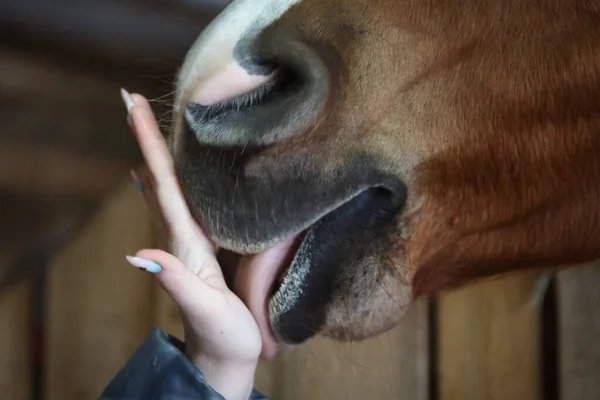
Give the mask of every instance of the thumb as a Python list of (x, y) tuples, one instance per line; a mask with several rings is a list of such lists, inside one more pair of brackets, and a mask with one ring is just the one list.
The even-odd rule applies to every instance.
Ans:
[(185, 312), (189, 311), (200, 312), (210, 303), (210, 297), (215, 295), (219, 291), (214, 286), (207, 282), (187, 268), (179, 259), (169, 253), (161, 250), (151, 249), (145, 249), (138, 252), (135, 257), (127, 256), (127, 261), (135, 267), (154, 274), (160, 285), (182, 310)]

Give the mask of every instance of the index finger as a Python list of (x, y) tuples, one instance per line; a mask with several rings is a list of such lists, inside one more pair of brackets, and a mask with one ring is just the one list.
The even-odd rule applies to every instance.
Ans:
[(128, 105), (129, 112), (132, 117), (138, 143), (149, 170), (154, 179), (157, 199), (166, 220), (174, 232), (181, 233), (182, 229), (189, 231), (192, 227), (194, 222), (180, 188), (176, 175), (173, 161), (164, 139), (159, 129), (149, 104), (143, 96), (134, 94), (130, 96), (132, 104)]

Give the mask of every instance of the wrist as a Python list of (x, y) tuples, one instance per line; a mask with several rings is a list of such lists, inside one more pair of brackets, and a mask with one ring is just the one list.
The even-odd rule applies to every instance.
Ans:
[(251, 362), (222, 361), (203, 355), (189, 358), (195, 366), (201, 371), (210, 386), (227, 400), (247, 400), (253, 390), (255, 374), (257, 366), (257, 361)]

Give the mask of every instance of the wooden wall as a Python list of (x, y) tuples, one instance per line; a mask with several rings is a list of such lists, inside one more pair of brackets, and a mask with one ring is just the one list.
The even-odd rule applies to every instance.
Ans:
[(440, 301), (439, 324), (439, 359), (440, 399), (445, 400), (482, 399), (541, 399), (540, 354), (539, 342), (540, 338), (540, 309), (528, 306), (538, 274), (521, 274), (477, 284), (465, 289), (444, 295)]
[(559, 275), (557, 288), (559, 296), (558, 318), (560, 330), (560, 391), (562, 399), (592, 400), (600, 398), (600, 268), (600, 264), (590, 264), (575, 270), (563, 270)]
[[(417, 302), (404, 320), (393, 331), (363, 342), (342, 343), (318, 339), (299, 347), (285, 350), (272, 363), (261, 363), (256, 380), (256, 387), (275, 400), (315, 399), (408, 399), (412, 400), (517, 399), (535, 400), (539, 399), (590, 400), (600, 398), (600, 387), (596, 379), (600, 374), (600, 296), (596, 286), (600, 280), (600, 268), (591, 265), (559, 273), (556, 282), (556, 320), (560, 339), (555, 349), (561, 361), (556, 373), (561, 393), (544, 394), (544, 373), (541, 341), (544, 316), (541, 307), (528, 305), (538, 274), (517, 274), (476, 284), (440, 297), (433, 308), (424, 301)], [(153, 325), (181, 337), (182, 333), (177, 308), (149, 276), (130, 267), (123, 257), (153, 244), (149, 220), (142, 197), (127, 179), (95, 215), (78, 237), (53, 260), (46, 286), (46, 343), (43, 398), (53, 400), (94, 400), (140, 344)], [(30, 331), (30, 287), (26, 282), (0, 300), (0, 392), (3, 398), (18, 400), (31, 398)]]
[(18, 400), (24, 400), (29, 399), (32, 393), (31, 388), (31, 349), (30, 345), (31, 323), (30, 317), (31, 301), (31, 282), (27, 281), (13, 288), (4, 296), (0, 300), (0, 392), (2, 398)]

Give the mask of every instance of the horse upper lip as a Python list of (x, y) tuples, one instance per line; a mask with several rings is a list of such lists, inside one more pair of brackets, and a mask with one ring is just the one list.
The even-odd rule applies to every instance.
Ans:
[[(322, 170), (306, 171), (304, 157), (287, 158), (285, 175), (275, 179), (272, 174), (256, 177), (246, 176), (242, 170), (243, 166), (236, 166), (237, 160), (241, 157), (239, 152), (201, 146), (193, 137), (188, 137), (182, 148), (182, 153), (175, 159), (176, 167), (182, 190), (194, 217), (200, 222), (204, 230), (217, 246), (240, 253), (259, 253), (276, 245), (291, 236), (301, 232), (335, 209), (369, 188), (381, 186), (393, 188), (399, 184), (395, 179), (379, 172), (369, 164), (369, 159), (347, 160), (350, 167), (336, 172), (336, 180), (326, 179)], [(306, 193), (311, 193), (310, 197), (306, 199)]]

